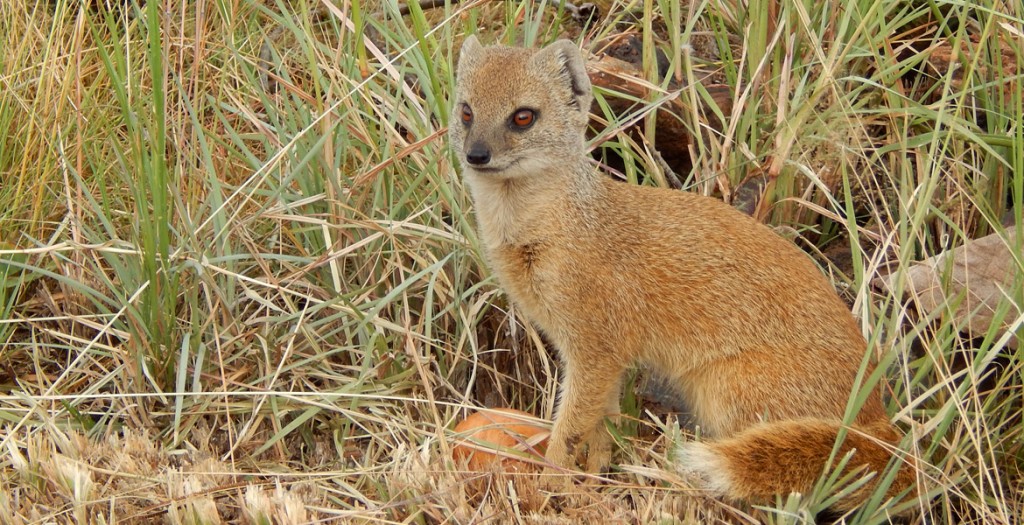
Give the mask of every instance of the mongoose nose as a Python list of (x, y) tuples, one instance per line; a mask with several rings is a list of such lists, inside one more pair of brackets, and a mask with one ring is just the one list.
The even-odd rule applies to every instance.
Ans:
[(479, 166), (489, 163), (491, 156), (489, 149), (481, 145), (474, 145), (466, 154), (466, 159), (469, 164)]

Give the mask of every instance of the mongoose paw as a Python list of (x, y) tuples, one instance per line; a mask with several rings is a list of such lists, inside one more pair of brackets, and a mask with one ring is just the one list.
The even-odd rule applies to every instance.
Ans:
[(586, 472), (594, 474), (602, 474), (607, 471), (611, 462), (611, 441), (609, 440), (591, 442), (588, 452), (586, 467)]
[(565, 469), (548, 467), (543, 470), (539, 482), (539, 487), (544, 491), (555, 494), (565, 494), (570, 492), (573, 487), (573, 477), (572, 472), (566, 471)]
[(566, 447), (560, 447), (553, 441), (549, 446), (545, 459), (547, 463), (541, 474), (540, 487), (544, 490), (554, 493), (567, 493), (572, 487), (572, 479), (575, 468), (575, 458)]

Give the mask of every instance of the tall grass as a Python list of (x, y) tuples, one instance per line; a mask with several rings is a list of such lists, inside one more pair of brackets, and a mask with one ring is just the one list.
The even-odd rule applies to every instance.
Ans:
[[(1014, 2), (957, 3), (750, 1), (602, 3), (602, 19), (585, 31), (548, 2), (476, 2), (401, 13), (394, 3), (221, 1), (119, 3), (16, 0), (0, 4), (0, 456), (0, 521), (145, 519), (164, 514), (172, 522), (348, 520), (383, 521), (676, 520), (811, 521), (850, 480), (824, 478), (817, 493), (781, 500), (772, 508), (736, 507), (704, 498), (670, 474), (669, 443), (681, 438), (670, 417), (633, 391), (622, 404), (627, 423), (612, 429), (622, 446), (610, 484), (585, 483), (557, 501), (538, 494), (528, 478), (499, 481), (479, 475), (467, 481), (448, 458), (453, 423), (478, 406), (512, 406), (551, 418), (558, 365), (493, 281), (480, 254), (470, 206), (444, 141), (455, 54), (463, 34), (476, 30), (487, 41), (541, 45), (566, 33), (585, 45), (630, 26), (644, 28), (645, 76), (657, 90), (634, 111), (675, 98), (688, 108), (706, 107), (705, 75), (730, 88), (735, 102), (715, 132), (699, 110), (681, 117), (693, 131), (694, 171), (681, 174), (686, 189), (728, 198), (756, 178), (765, 181), (756, 215), (788, 232), (823, 264), (854, 308), (885, 377), (863, 378), (867, 387), (883, 381), (893, 419), (909, 433), (902, 449), (918, 459), (921, 498), (903, 504), (915, 521), (1011, 522), (1021, 517), (1021, 351), (1017, 345), (1024, 286), (1018, 276), (1007, 284), (997, 315), (1011, 328), (964, 336), (953, 311), (918, 312), (903, 298), (914, 262), (1022, 220), (1024, 11)], [(663, 167), (648, 148), (623, 130), (612, 137), (633, 182), (664, 184)], [(876, 496), (850, 522), (882, 523), (901, 505)], [(665, 80), (651, 66), (658, 46), (672, 64)], [(716, 43), (713, 55), (681, 46), (701, 38)], [(640, 113), (604, 115), (613, 131)], [(838, 246), (851, 264), (836, 266), (819, 253), (834, 254)], [(657, 137), (653, 116), (641, 122), (649, 144)], [(890, 275), (891, 290), (871, 286), (882, 274)]]

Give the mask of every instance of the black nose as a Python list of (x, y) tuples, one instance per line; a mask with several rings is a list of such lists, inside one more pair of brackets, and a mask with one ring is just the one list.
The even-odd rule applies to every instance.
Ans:
[(466, 159), (469, 164), (479, 166), (486, 165), (491, 159), (491, 154), (488, 148), (481, 144), (474, 144), (466, 154)]

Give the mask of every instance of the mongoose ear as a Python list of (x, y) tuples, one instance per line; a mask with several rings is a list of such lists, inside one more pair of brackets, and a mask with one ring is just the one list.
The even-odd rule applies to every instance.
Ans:
[(479, 42), (475, 34), (471, 34), (465, 39), (461, 48), (458, 64), (458, 73), (460, 77), (465, 70), (473, 64), (482, 53), (484, 48)]
[(546, 69), (550, 67), (549, 72), (563, 78), (568, 82), (574, 97), (574, 104), (580, 109), (585, 112), (589, 111), (592, 94), (591, 85), (582, 54), (576, 44), (571, 41), (563, 39), (555, 42), (544, 48), (533, 57), (532, 62), (534, 66)]

